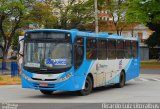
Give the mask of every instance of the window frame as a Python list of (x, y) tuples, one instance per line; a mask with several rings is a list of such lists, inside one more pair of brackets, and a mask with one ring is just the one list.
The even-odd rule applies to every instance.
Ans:
[[(124, 48), (125, 43), (123, 42), (125, 42), (125, 41), (121, 39), (117, 39), (116, 42), (116, 55), (117, 59), (124, 59), (125, 57), (124, 49), (125, 47)], [(123, 46), (122, 49), (117, 48), (119, 47), (118, 43), (119, 41), (124, 43), (122, 43), (124, 45), (120, 45)], [(118, 54), (121, 54), (122, 51), (122, 56)]]
[[(132, 41), (134, 40), (131, 41), (132, 53), (132, 57), (134, 58), (138, 58), (138, 41), (134, 41), (136, 40)], [(133, 50), (133, 47), (134, 49), (133, 43), (135, 43), (136, 47), (135, 48), (137, 49)], [(134, 54), (134, 51), (136, 51), (136, 54)]]
[[(97, 38), (89, 37), (86, 38), (86, 60), (97, 60)], [(96, 58), (88, 58), (87, 54), (88, 56), (88, 51), (87, 51), (89, 48), (90, 50), (95, 52), (96, 53), (94, 57)], [(87, 47), (88, 46), (87, 41), (89, 40), (95, 40), (96, 42), (95, 43), (95, 47), (93, 49), (93, 46), (92, 46), (88, 48)], [(94, 54), (94, 53), (93, 52), (93, 54)]]
[[(116, 56), (116, 39), (107, 39), (107, 57), (110, 60), (110, 59), (116, 59), (118, 57)], [(110, 41), (114, 41), (114, 48), (110, 49), (109, 44), (110, 44)], [(113, 51), (115, 56), (112, 57), (112, 55), (111, 55), (111, 57), (110, 57), (110, 50), (111, 50), (111, 52)], [(113, 43), (113, 42), (112, 42)], [(111, 54), (112, 54), (112, 53)]]
[[(98, 38), (97, 41), (97, 56), (98, 60), (106, 60), (107, 58), (107, 39), (103, 38)], [(99, 45), (99, 41), (104, 41), (104, 47), (102, 49)], [(99, 52), (102, 56), (102, 57), (99, 57)], [(102, 55), (102, 51), (104, 51), (104, 54), (103, 54)], [(104, 57), (103, 56), (104, 55)]]

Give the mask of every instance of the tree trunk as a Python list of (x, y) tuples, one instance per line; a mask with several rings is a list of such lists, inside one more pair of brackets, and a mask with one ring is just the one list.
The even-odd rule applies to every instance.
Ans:
[(117, 31), (117, 35), (120, 35), (118, 28), (116, 31)]
[(131, 33), (132, 37), (134, 37), (134, 30), (132, 28)]
[(8, 52), (8, 49), (7, 51), (3, 51), (3, 55), (2, 64), (2, 70), (6, 70), (7, 68), (6, 69), (6, 64)]

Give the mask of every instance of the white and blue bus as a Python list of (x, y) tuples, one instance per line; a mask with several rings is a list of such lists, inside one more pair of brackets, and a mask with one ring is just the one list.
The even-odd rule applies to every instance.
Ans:
[(94, 88), (108, 85), (113, 84), (120, 88), (124, 86), (127, 81), (135, 78), (139, 76), (140, 68), (140, 56), (139, 43), (138, 38), (128, 37), (119, 36), (114, 34), (110, 35), (107, 33), (98, 33), (84, 32), (76, 30), (47, 29), (40, 29), (38, 30), (29, 30), (25, 32), (24, 41), (24, 48), (22, 70), (22, 77), (21, 75), (22, 83), (22, 87), (27, 88), (39, 90), (44, 94), (49, 95), (58, 90), (65, 91), (78, 91), (82, 95), (88, 95), (92, 90)]

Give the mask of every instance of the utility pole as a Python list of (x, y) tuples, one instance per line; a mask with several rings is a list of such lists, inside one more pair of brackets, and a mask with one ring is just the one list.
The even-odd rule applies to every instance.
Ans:
[(95, 8), (95, 32), (98, 33), (99, 32), (98, 23), (98, 13), (97, 0), (94, 0)]

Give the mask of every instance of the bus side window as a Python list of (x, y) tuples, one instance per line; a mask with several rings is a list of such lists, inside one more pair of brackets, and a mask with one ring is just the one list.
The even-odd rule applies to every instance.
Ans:
[(117, 58), (119, 59), (123, 59), (124, 57), (124, 41), (122, 40), (117, 40), (116, 44)]
[(103, 39), (98, 39), (98, 43), (97, 54), (99, 60), (104, 60), (107, 58), (106, 54), (107, 56), (106, 52), (107, 50), (106, 49), (106, 45), (107, 41)]
[(131, 47), (132, 49), (131, 45), (131, 41), (126, 40), (125, 43), (125, 58), (127, 58), (127, 59), (132, 57), (132, 51)]
[(79, 37), (75, 39), (74, 50), (74, 63), (75, 69), (78, 69), (82, 63), (84, 58), (84, 38)]
[(133, 58), (137, 58), (138, 56), (138, 42), (136, 41), (132, 41), (132, 54)]
[(97, 59), (97, 42), (96, 38), (87, 38), (86, 43), (86, 59), (90, 60), (95, 59)]
[(112, 39), (109, 39), (107, 45), (107, 46), (108, 59), (115, 59), (116, 57), (116, 40)]

